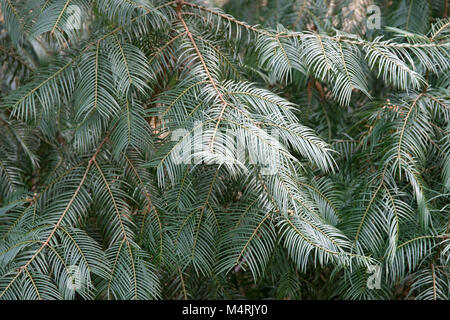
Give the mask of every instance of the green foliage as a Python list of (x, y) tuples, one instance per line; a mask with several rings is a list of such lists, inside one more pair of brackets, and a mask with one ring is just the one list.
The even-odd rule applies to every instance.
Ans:
[[(382, 6), (382, 29), (376, 31), (366, 26), (366, 7), (373, 1), (325, 1), (319, 0), (227, 1), (221, 10), (205, 5), (205, 1), (85, 0), (1, 1), (0, 50), (0, 299), (231, 299), (235, 298), (326, 299), (449, 299), (450, 98), (450, 26), (445, 1), (402, 0)], [(381, 288), (369, 289), (367, 267), (381, 267)], [(245, 156), (236, 158), (236, 142), (244, 147)]]

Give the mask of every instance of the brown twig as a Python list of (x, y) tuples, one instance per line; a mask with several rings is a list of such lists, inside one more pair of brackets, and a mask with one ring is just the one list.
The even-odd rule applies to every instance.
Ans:
[(227, 101), (224, 98), (220, 90), (219, 90), (215, 81), (211, 75), (204, 59), (197, 45), (193, 36), (185, 22), (182, 16), (182, 6), (185, 5), (190, 5), (190, 4), (181, 0), (177, 0), (177, 6), (176, 10), (177, 16), (179, 20), (182, 24), (186, 32), (186, 34), (190, 40), (199, 59), (202, 65), (208, 79), (211, 84), (216, 92), (219, 99), (222, 102), (223, 106), (220, 112), (213, 134), (211, 141), (210, 148), (211, 152), (213, 152), (214, 141), (221, 121), (226, 108), (228, 105)]

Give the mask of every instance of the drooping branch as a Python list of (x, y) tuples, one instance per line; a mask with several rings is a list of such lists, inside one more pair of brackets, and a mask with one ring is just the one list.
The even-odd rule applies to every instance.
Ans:
[(42, 251), (46, 247), (47, 247), (50, 241), (53, 237), (57, 230), (60, 226), (64, 218), (68, 212), (79, 193), (82, 187), (85, 183), (89, 172), (91, 168), (93, 163), (95, 163), (96, 158), (104, 145), (109, 139), (109, 135), (107, 135), (102, 141), (93, 155), (88, 161), (88, 163), (82, 178), (76, 189), (57, 222), (50, 232), (49, 236), (46, 239), (42, 244), (26, 263), (21, 267), (20, 267), (18, 272), (15, 276), (9, 283), (6, 287), (0, 294), (0, 300), (14, 282), (20, 275), (24, 271), (25, 271), (32, 262)]

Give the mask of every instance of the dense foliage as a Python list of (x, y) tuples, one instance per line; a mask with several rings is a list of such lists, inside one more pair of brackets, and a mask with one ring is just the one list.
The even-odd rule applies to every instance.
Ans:
[[(353, 1), (341, 0), (233, 0), (216, 2), (187, 0), (0, 0), (0, 299), (220, 299), (224, 298), (343, 299), (449, 299), (450, 125), (450, 25), (446, 0)], [(369, 27), (367, 8), (374, 3), (380, 11), (381, 28)], [(379, 270), (380, 287), (370, 287), (370, 270)], [(235, 156), (239, 142), (246, 156)]]

